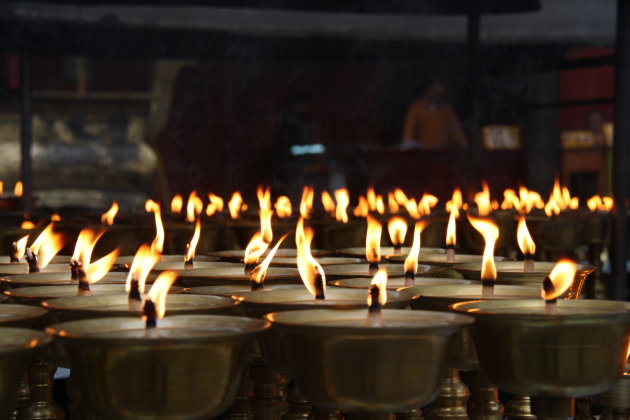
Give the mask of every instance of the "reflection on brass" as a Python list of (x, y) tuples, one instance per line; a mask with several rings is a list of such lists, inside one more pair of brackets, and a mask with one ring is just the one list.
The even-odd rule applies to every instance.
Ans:
[(575, 418), (575, 420), (596, 420), (592, 413), (592, 401), (591, 397), (579, 397), (581, 398), (576, 398), (575, 402), (577, 410), (578, 410), (578, 414)]
[(514, 395), (505, 405), (505, 414), (508, 420), (536, 420), (536, 416), (531, 412), (531, 400), (529, 396)]
[(324, 409), (323, 407), (313, 406), (313, 414), (311, 420), (345, 420), (341, 413), (337, 410)]
[[(349, 256), (354, 257), (365, 258), (366, 252), (365, 247), (352, 247), (350, 248), (343, 248), (338, 251), (340, 254)], [(422, 247), (420, 251), (420, 257), (422, 258), (423, 254), (444, 254), (445, 256), (446, 251), (444, 248), (440, 248)], [(390, 256), (394, 256), (394, 246), (380, 246), (381, 254), (384, 258), (388, 258)], [(411, 247), (402, 247), (400, 251), (401, 255), (408, 255), (411, 250)]]
[(253, 417), (250, 407), (251, 389), (251, 383), (249, 379), (249, 365), (246, 363), (241, 376), (236, 396), (234, 402), (230, 408), (228, 416), (228, 419), (233, 420), (251, 420)]
[(287, 412), (283, 415), (282, 420), (308, 420), (311, 418), (313, 411), (312, 405), (305, 399), (296, 386), (293, 386), (289, 389), (286, 401), (287, 401)]
[(253, 388), (253, 393), (250, 402), (251, 409), (255, 420), (279, 420), (287, 410), (286, 404), (281, 394), (281, 388), (283, 384), (280, 375), (267, 366), (262, 359), (258, 358), (250, 364), (250, 377)]
[(65, 412), (53, 399), (54, 380), (53, 378), (56, 367), (41, 361), (35, 361), (29, 368), (28, 373), (30, 392), (30, 400), (27, 407), (20, 411), (18, 415), (18, 420), (61, 420), (65, 418)]
[(483, 373), (470, 371), (466, 375), (466, 379), (470, 388), (471, 396), (468, 403), (468, 414), (471, 420), (497, 420), (503, 418), (504, 409), (498, 398), (498, 390), (490, 384)]
[(400, 412), (394, 414), (396, 420), (422, 420), (423, 413), (421, 409), (417, 408), (413, 409), (411, 409)]
[(10, 420), (16, 420), (19, 412), (25, 408), (28, 404), (30, 400), (30, 389), (28, 385), (28, 378), (25, 373), (20, 381), (18, 388), (17, 397), (16, 399), (17, 403), (15, 409), (11, 413), (9, 417)]
[(622, 417), (626, 420), (630, 414), (630, 374), (628, 374), (630, 365), (626, 365), (626, 372), (613, 388), (604, 393), (594, 397), (594, 403), (604, 406), (604, 413), (601, 417), (616, 418)]
[[(373, 277), (374, 273), (371, 273), (369, 264), (367, 262), (359, 264), (355, 264), (335, 265), (326, 267), (325, 272), (328, 279), (338, 279), (354, 277)], [(415, 274), (419, 277), (435, 277), (440, 273), (444, 271), (444, 267), (421, 264), (419, 264)], [(393, 277), (399, 277), (405, 275), (403, 264), (389, 264), (384, 263), (379, 265), (379, 266), (387, 269), (389, 275)]]
[(461, 381), (458, 370), (454, 369), (447, 369), (447, 373), (442, 384), (438, 398), (425, 410), (424, 416), (426, 420), (468, 420), (467, 407), (467, 403), (470, 393), (467, 386)]
[[(475, 284), (476, 282), (469, 280), (435, 277), (415, 277), (415, 287), (422, 286), (457, 284), (465, 285), (466, 284)], [(360, 277), (356, 278), (348, 278), (336, 280), (329, 282), (330, 286), (349, 288), (367, 289), (370, 285), (372, 279), (368, 277)], [(404, 277), (389, 277), (386, 286), (388, 290), (399, 290), (403, 288), (407, 288)]]

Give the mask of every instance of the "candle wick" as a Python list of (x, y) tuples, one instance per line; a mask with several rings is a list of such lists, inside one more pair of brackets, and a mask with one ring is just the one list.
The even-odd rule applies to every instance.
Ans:
[(33, 253), (31, 249), (27, 247), (26, 252), (26, 260), (28, 264), (29, 269), (29, 273), (36, 273), (40, 271), (38, 264), (37, 257), (37, 255)]
[(446, 245), (446, 258), (447, 262), (455, 262), (455, 246), (451, 244), (452, 245)]
[(71, 280), (78, 280), (79, 278), (78, 270), (81, 264), (80, 262), (74, 259), (71, 259), (69, 266), (70, 266), (71, 276)]
[(405, 286), (407, 287), (411, 287), (415, 285), (415, 276), (413, 271), (411, 270), (409, 270), (405, 272)]
[(379, 267), (379, 263), (377, 262), (370, 262), (369, 265), (369, 274), (373, 276), (374, 275), (378, 272)]
[(316, 292), (315, 295), (315, 299), (320, 301), (325, 300), (325, 294), (324, 290), (323, 279), (320, 273), (318, 271), (315, 275), (314, 282), (314, 287)]
[(78, 283), (78, 291), (77, 296), (91, 296), (90, 284), (87, 279), (86, 273), (83, 267), (79, 265), (76, 269), (77, 273)]
[(368, 312), (373, 313), (380, 312), (381, 310), (380, 299), (380, 289), (377, 285), (373, 284), (371, 284), (369, 289), (369, 293), (371, 298), (369, 307), (368, 308)]
[[(193, 262), (194, 258), (191, 254), (190, 258), (186, 258), (185, 261), (184, 266), (185, 264), (185, 268), (190, 268), (193, 266)], [(186, 247), (186, 255), (188, 255), (190, 248), (190, 244), (187, 244)]]
[(154, 302), (149, 298), (144, 301), (142, 314), (145, 318), (145, 329), (153, 329), (157, 327), (157, 314)]
[(11, 245), (10, 260), (11, 263), (19, 263), (18, 252), (17, 242), (13, 241)]

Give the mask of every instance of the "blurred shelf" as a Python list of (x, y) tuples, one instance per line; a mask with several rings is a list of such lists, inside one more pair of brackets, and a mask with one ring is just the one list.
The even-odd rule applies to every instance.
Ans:
[(117, 92), (113, 91), (103, 92), (98, 92), (90, 91), (82, 93), (67, 91), (36, 91), (31, 94), (34, 100), (64, 100), (87, 101), (150, 101), (156, 98), (151, 92)]

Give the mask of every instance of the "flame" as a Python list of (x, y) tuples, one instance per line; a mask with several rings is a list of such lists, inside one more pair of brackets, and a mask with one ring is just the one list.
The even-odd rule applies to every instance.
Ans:
[(59, 214), (55, 213), (51, 215), (50, 220), (53, 222), (60, 222), (61, 220), (61, 216)]
[(0, 195), (2, 195), (4, 191), (4, 182), (2, 181), (0, 181)]
[(187, 203), (186, 208), (187, 213), (186, 216), (186, 221), (190, 223), (194, 223), (197, 216), (200, 215), (203, 210), (203, 202), (194, 190), (190, 193)]
[(301, 200), (300, 205), (300, 214), (302, 218), (308, 219), (311, 213), (313, 205), (314, 193), (314, 189), (309, 186), (304, 186), (303, 188)]
[(380, 268), (375, 275), (372, 280), (370, 289), (368, 292), (367, 301), (367, 305), (369, 309), (372, 305), (372, 301), (373, 297), (372, 292), (372, 288), (375, 287), (378, 289), (378, 296), (379, 300), (378, 302), (380, 307), (385, 306), (387, 299), (387, 289), (386, 289), (388, 277), (387, 270), (384, 268)]
[(323, 204), (325, 211), (331, 215), (333, 217), (335, 216), (336, 212), (336, 206), (335, 202), (331, 196), (328, 192), (329, 191), (324, 190), (321, 195), (322, 204)]
[(209, 203), (206, 209), (206, 214), (207, 216), (211, 216), (218, 212), (222, 212), (224, 207), (224, 200), (220, 197), (214, 194), (210, 193), (211, 194), (208, 194)]
[(380, 222), (373, 217), (368, 214), (367, 217), (366, 249), (366, 259), (371, 263), (379, 263), (381, 258), (380, 248), (380, 244), (382, 231), (382, 226)]
[(87, 269), (90, 264), (92, 253), (96, 243), (105, 232), (105, 230), (82, 229), (77, 239), (71, 260), (78, 262), (83, 266), (84, 270)]
[(23, 258), (25, 254), (27, 241), (29, 236), (28, 234), (17, 241), (16, 242), (16, 254), (15, 256), (19, 259)]
[(559, 177), (556, 176), (553, 189), (551, 193), (548, 201), (544, 208), (545, 213), (549, 218), (553, 215), (557, 215), (568, 208), (571, 209), (577, 209), (579, 205), (579, 201), (578, 197), (572, 197), (567, 187), (562, 187), (560, 184)]
[(232, 195), (228, 203), (228, 208), (230, 212), (231, 219), (238, 219), (241, 211), (243, 211), (246, 209), (246, 205), (244, 204), (243, 199), (240, 192), (236, 190)]
[(156, 311), (156, 318), (161, 320), (164, 316), (166, 311), (166, 299), (170, 288), (177, 278), (177, 273), (173, 271), (165, 271), (159, 275), (148, 292), (148, 298), (154, 303)]
[(422, 221), (418, 221), (420, 222), (416, 222), (414, 229), (414, 233), (412, 246), (409, 254), (404, 263), (404, 269), (405, 273), (411, 272), (414, 273), (418, 270), (418, 260), (421, 247), (421, 234), (426, 224)]
[(405, 203), (405, 207), (410, 216), (415, 219), (419, 219), (420, 217), (420, 213), (417, 205), (415, 199), (410, 199)]
[(131, 283), (133, 279), (137, 279), (140, 293), (144, 293), (145, 282), (152, 268), (159, 260), (159, 254), (153, 253), (151, 247), (143, 243), (137, 251), (134, 258), (129, 272), (127, 278), (125, 289), (128, 293), (131, 289)]
[(369, 210), (367, 199), (363, 196), (359, 196), (359, 200), (357, 205), (354, 210), (353, 213), (355, 217), (367, 217)]
[(459, 211), (456, 206), (452, 206), (450, 210), (450, 214), (447, 226), (446, 237), (446, 246), (456, 246), (456, 218), (458, 217)]
[(38, 264), (40, 268), (45, 268), (55, 255), (63, 248), (64, 244), (63, 235), (59, 233), (54, 233), (54, 222), (52, 222), (43, 230), (30, 247), (31, 251), (38, 256)]
[(387, 201), (388, 209), (390, 214), (397, 214), (400, 210), (400, 206), (392, 192), (388, 192), (388, 197)]
[(259, 214), (261, 230), (260, 229), (262, 239), (265, 243), (270, 244), (273, 239), (273, 234), (271, 222), (273, 214), (273, 210), (266, 208), (261, 208)]
[(180, 214), (183, 207), (183, 199), (181, 195), (177, 194), (172, 198), (170, 206), (171, 210), (171, 213), (176, 214)]
[(259, 259), (264, 253), (267, 249), (269, 244), (262, 240), (261, 232), (256, 232), (251, 239), (246, 248), (244, 256), (244, 261), (246, 265), (256, 264)]
[(425, 193), (418, 204), (418, 209), (420, 216), (427, 215), (431, 214), (431, 210), (439, 201), (437, 197), (433, 195)]
[(336, 207), (335, 216), (336, 220), (344, 223), (348, 223), (348, 218), (347, 209), (349, 205), (350, 201), (348, 190), (345, 188), (337, 189), (334, 193), (335, 199), (337, 203)]
[(559, 297), (571, 287), (577, 271), (577, 264), (569, 259), (564, 259), (559, 261), (558, 261), (550, 273), (548, 277), (550, 284), (545, 284), (547, 280), (544, 281), (541, 290), (541, 297), (546, 300), (552, 300)]
[(401, 217), (396, 216), (391, 218), (388, 222), (388, 230), (391, 241), (394, 246), (401, 246), (404, 242), (408, 226), (406, 221)]
[(259, 208), (262, 209), (272, 210), (271, 199), (271, 194), (270, 189), (271, 188), (267, 187), (266, 188), (261, 185), (259, 185), (257, 189), (257, 196), (259, 203)]
[(311, 243), (314, 236), (314, 231), (310, 228), (304, 228), (303, 219), (299, 219), (296, 230), (297, 264), (299, 273), (303, 283), (310, 293), (317, 298), (319, 295), (325, 294), (326, 282), (326, 278), (325, 273), (321, 265), (316, 261), (311, 252)]
[(497, 225), (492, 221), (486, 219), (471, 217), (473, 216), (467, 215), (470, 222), (477, 231), (482, 234), (485, 242), (485, 246), (482, 261), (481, 280), (496, 280), (497, 275), (496, 268), (494, 261), (494, 248), (499, 236), (499, 230)]
[(113, 225), (115, 216), (116, 216), (119, 210), (119, 206), (117, 202), (115, 200), (108, 211), (102, 214), (101, 218), (101, 222), (106, 225), (109, 226)]
[(526, 224), (526, 220), (524, 216), (521, 216), (519, 219), (517, 231), (517, 241), (520, 249), (524, 256), (535, 256), (536, 247), (534, 242), (530, 234)]
[(274, 206), (274, 207), (279, 218), (287, 218), (291, 217), (292, 213), (292, 205), (290, 199), (285, 195), (283, 195), (278, 197)]
[(187, 244), (185, 259), (186, 262), (191, 261), (194, 259), (196, 248), (199, 241), (201, 232), (201, 228), (200, 219), (198, 218), (196, 222), (193, 236), (189, 244)]
[(487, 183), (484, 179), (482, 182), (482, 191), (475, 194), (474, 199), (475, 203), (477, 204), (479, 216), (485, 216), (489, 215), (492, 210), (491, 198), (489, 188)]
[(29, 221), (23, 221), (21, 224), (21, 229), (26, 230), (30, 230), (35, 228), (35, 224), (33, 222)]
[(500, 206), (501, 210), (508, 210), (520, 206), (520, 202), (518, 197), (513, 189), (506, 189), (503, 193), (503, 200)]
[(376, 203), (376, 194), (374, 188), (370, 186), (367, 190), (366, 193), (366, 197), (368, 205), (369, 211), (373, 211), (372, 212), (376, 211), (377, 204)]
[(154, 217), (156, 229), (156, 236), (153, 242), (152, 241), (151, 249), (153, 253), (161, 254), (163, 251), (165, 236), (164, 228), (161, 215), (161, 210), (160, 205), (156, 202), (152, 200), (147, 200), (145, 204), (145, 210), (150, 213), (154, 213)]
[(377, 213), (382, 215), (383, 214), (385, 213), (385, 206), (383, 198), (381, 195), (377, 195), (375, 205), (376, 203), (376, 209)]
[(393, 192), (394, 199), (395, 199), (397, 203), (401, 206), (406, 206), (406, 205), (409, 200), (405, 193), (399, 188), (395, 188)]
[(587, 206), (591, 212), (601, 211), (608, 212), (612, 210), (614, 203), (613, 199), (610, 197), (600, 197), (599, 195), (595, 195), (587, 200)]
[(445, 204), (446, 211), (455, 213), (455, 218), (459, 218), (459, 209), (461, 209), (463, 204), (463, 200), (461, 191), (458, 187), (453, 191), (452, 198)]
[(268, 254), (261, 264), (254, 269), (250, 275), (251, 280), (261, 286), (263, 282), (270, 264), (276, 252), (283, 241), (289, 234), (291, 232), (287, 232), (280, 238), (276, 244)]
[(547, 203), (544, 208), (544, 210), (545, 214), (549, 217), (560, 214), (561, 210), (561, 208), (559, 204), (556, 200), (552, 198)]
[(14, 195), (17, 197), (22, 197), (23, 193), (23, 185), (22, 181), (17, 181), (14, 188)]
[(86, 275), (86, 279), (88, 283), (92, 284), (100, 280), (108, 273), (118, 257), (120, 251), (117, 247), (115, 250), (103, 257), (93, 262), (90, 262), (85, 271)]

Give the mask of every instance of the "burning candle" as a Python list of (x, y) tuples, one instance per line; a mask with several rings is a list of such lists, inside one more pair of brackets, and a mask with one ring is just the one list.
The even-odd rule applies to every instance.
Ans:
[(331, 217), (335, 217), (336, 215), (336, 206), (335, 202), (329, 192), (325, 190), (321, 192), (321, 200), (325, 210)]
[(114, 201), (111, 206), (110, 209), (101, 215), (101, 223), (105, 226), (109, 226), (113, 225), (115, 217), (119, 211), (119, 207), (118, 202)]
[(519, 219), (517, 231), (517, 241), (520, 249), (524, 257), (524, 261), (523, 272), (534, 272), (534, 257), (536, 249), (535, 244), (531, 236), (527, 227), (526, 222), (525, 216), (521, 215)]
[(345, 188), (338, 189), (334, 192), (335, 198), (337, 203), (335, 211), (335, 217), (337, 221), (344, 223), (348, 223), (348, 218), (347, 209), (349, 205), (350, 201), (348, 190)]
[(492, 210), (492, 206), (490, 193), (488, 185), (485, 179), (482, 183), (482, 191), (475, 194), (474, 201), (477, 205), (478, 211), (479, 216), (488, 216)]
[(418, 269), (418, 260), (421, 248), (421, 234), (424, 227), (424, 222), (420, 221), (421, 222), (416, 222), (414, 229), (413, 243), (409, 254), (404, 263), (404, 268), (405, 286), (409, 287), (415, 285), (415, 274)]
[(279, 218), (290, 218), (292, 214), (292, 205), (289, 197), (283, 195), (278, 197), (274, 206), (276, 213)]
[(274, 247), (260, 265), (253, 269), (250, 274), (250, 283), (252, 291), (264, 289), (264, 280), (268, 269), (271, 262), (283, 240), (287, 237), (289, 233), (288, 232), (280, 238)]
[(378, 265), (380, 262), (381, 256), (380, 249), (380, 245), (382, 230), (382, 226), (380, 222), (370, 215), (368, 213), (367, 218), (366, 247), (366, 258), (369, 263), (370, 275), (374, 275), (378, 270)]
[(549, 313), (557, 313), (557, 298), (562, 295), (572, 286), (577, 270), (577, 264), (570, 260), (560, 260), (546, 278), (542, 281), (541, 296), (546, 301), (545, 311)]
[(235, 191), (228, 202), (228, 207), (230, 214), (231, 218), (235, 220), (239, 218), (241, 211), (245, 211), (247, 209), (247, 205), (243, 201), (240, 191)]
[(102, 279), (110, 270), (119, 254), (119, 249), (116, 249), (107, 255), (96, 261), (92, 262), (91, 259), (92, 252), (98, 240), (105, 231), (97, 231), (90, 229), (83, 229), (80, 233), (76, 243), (74, 253), (70, 263), (71, 271), (71, 280), (78, 280), (78, 295), (90, 295), (90, 284), (94, 283)]
[(326, 280), (325, 273), (321, 265), (316, 261), (311, 252), (311, 243), (315, 232), (310, 228), (304, 228), (304, 220), (300, 217), (296, 230), (297, 264), (298, 270), (303, 283), (316, 300), (325, 300)]
[(59, 233), (54, 232), (54, 222), (52, 222), (43, 230), (30, 247), (26, 249), (26, 259), (29, 269), (29, 273), (39, 272), (41, 268), (45, 268), (55, 255), (63, 248), (64, 242), (63, 235)]
[(145, 204), (145, 209), (147, 212), (154, 213), (154, 217), (156, 229), (156, 236), (151, 246), (151, 251), (156, 254), (160, 255), (163, 251), (165, 236), (164, 228), (161, 215), (161, 210), (160, 205), (156, 202), (152, 200), (147, 200)]
[(23, 185), (22, 181), (17, 181), (14, 187), (14, 195), (17, 197), (22, 197), (23, 193)]
[(383, 320), (381, 312), (381, 308), (387, 303), (387, 270), (383, 268), (380, 268), (372, 280), (368, 292), (367, 300), (368, 312), (367, 320), (369, 325), (374, 326), (383, 326)]
[(364, 196), (359, 196), (359, 198), (358, 203), (353, 211), (353, 215), (356, 217), (367, 217), (369, 212), (368, 202)]
[(190, 242), (186, 246), (185, 262), (184, 264), (186, 269), (193, 268), (193, 262), (195, 255), (196, 248), (200, 239), (201, 229), (200, 219), (198, 217), (197, 219), (193, 236)]
[(171, 213), (175, 215), (179, 215), (180, 214), (183, 207), (183, 199), (181, 195), (177, 194), (172, 198), (170, 206), (171, 212)]
[(446, 239), (446, 258), (447, 262), (454, 262), (455, 260), (456, 231), (456, 213), (458, 213), (457, 208), (453, 206), (451, 209), (447, 226)]
[(189, 223), (194, 223), (197, 216), (199, 216), (203, 210), (203, 202), (194, 190), (190, 193), (187, 203), (186, 208), (186, 221)]
[(302, 218), (306, 219), (310, 218), (312, 210), (314, 197), (314, 189), (309, 186), (304, 186), (303, 188), (301, 200), (299, 210), (300, 210), (300, 214)]
[(159, 256), (151, 251), (151, 248), (145, 244), (142, 244), (136, 253), (127, 278), (125, 290), (128, 294), (129, 306), (129, 310), (140, 310), (142, 302), (142, 294), (144, 293), (145, 283), (147, 278), (153, 267), (159, 260)]
[(499, 230), (497, 225), (493, 222), (489, 220), (473, 217), (468, 214), (468, 219), (476, 230), (483, 235), (485, 244), (482, 262), (481, 278), (482, 282), (483, 298), (490, 298), (493, 294), (493, 288), (497, 277), (497, 273), (494, 258), (494, 248), (499, 235)]
[(145, 321), (145, 329), (153, 329), (157, 327), (157, 320), (164, 317), (166, 310), (166, 299), (169, 290), (177, 278), (177, 273), (170, 271), (165, 271), (158, 276), (144, 300), (142, 306), (142, 316)]
[(209, 202), (206, 208), (206, 215), (209, 216), (222, 212), (224, 207), (224, 200), (220, 197), (214, 194), (210, 193), (208, 195)]
[(268, 249), (269, 243), (263, 241), (260, 231), (254, 234), (247, 246), (245, 250), (243, 260), (245, 265), (244, 270), (245, 274), (248, 275), (254, 270), (257, 264), (259, 259), (266, 251)]
[(392, 243), (394, 247), (394, 251), (393, 255), (401, 255), (402, 246), (404, 242), (408, 226), (406, 221), (402, 217), (394, 216), (388, 222), (388, 232)]
[(29, 234), (16, 241), (12, 242), (11, 246), (10, 259), (10, 263), (20, 263), (20, 258), (24, 257), (26, 250), (26, 245), (28, 240)]

